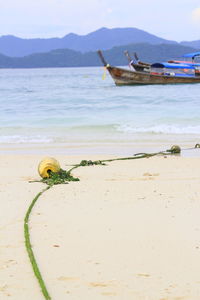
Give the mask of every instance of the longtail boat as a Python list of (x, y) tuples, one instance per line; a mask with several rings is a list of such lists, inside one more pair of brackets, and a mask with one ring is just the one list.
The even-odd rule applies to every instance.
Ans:
[(127, 50), (125, 50), (124, 53), (127, 58), (129, 63), (129, 67), (136, 71), (149, 72), (150, 70), (150, 68), (151, 64), (144, 62), (140, 61), (136, 52), (134, 52), (134, 58), (132, 58)]
[(194, 83), (200, 83), (200, 79), (199, 66), (195, 66), (195, 64), (179, 63), (157, 63), (151, 64), (148, 71), (141, 70), (139, 72), (135, 69), (129, 70), (124, 68), (116, 67), (112, 66), (108, 64), (103, 56), (102, 52), (99, 49), (98, 54), (105, 68), (106, 68), (113, 79), (116, 85), (133, 85), (156, 84), (171, 84)]

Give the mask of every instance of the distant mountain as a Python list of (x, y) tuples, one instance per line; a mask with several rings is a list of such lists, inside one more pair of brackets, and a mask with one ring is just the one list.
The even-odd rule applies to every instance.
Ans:
[(4, 55), (1, 55), (0, 53), (0, 68), (11, 68), (13, 67), (13, 63), (12, 58), (8, 57)]
[(104, 50), (106, 49), (110, 49), (115, 46), (119, 46), (124, 45), (135, 43), (148, 43), (152, 44), (171, 43), (175, 43), (177, 42), (166, 40), (139, 29), (135, 28), (118, 28), (110, 29), (106, 28), (102, 28), (86, 35), (79, 35), (71, 33), (67, 35), (62, 38), (56, 38), (42, 39), (38, 38), (34, 39), (24, 39), (9, 35), (0, 37), (0, 52), (1, 54), (13, 57), (21, 57), (35, 53), (39, 53), (48, 52), (52, 50), (65, 48), (82, 52), (94, 51), (100, 49)]
[[(0, 55), (0, 68), (38, 68), (61, 67), (75, 67), (98, 66), (102, 66), (101, 62), (96, 52), (92, 51), (91, 52), (83, 53), (68, 49), (59, 49), (44, 53), (38, 53), (23, 57), (11, 57)], [(137, 52), (141, 60), (149, 62), (153, 62), (166, 61), (170, 59), (177, 58), (183, 55), (183, 54), (196, 51), (196, 49), (190, 47), (184, 46), (177, 44), (168, 44), (152, 45), (145, 43), (141, 43), (137, 44), (133, 44), (122, 46), (112, 48), (112, 49), (103, 51), (105, 57), (108, 63), (112, 65), (128, 65), (127, 59), (123, 53), (127, 49), (130, 53)]]
[(138, 55), (140, 60), (152, 63), (156, 62), (160, 62), (167, 61), (171, 59), (180, 59), (183, 55), (187, 53), (195, 52), (198, 50), (196, 49), (178, 44), (167, 44), (153, 45), (142, 43), (138, 44), (133, 44), (120, 47), (115, 47), (110, 50), (107, 50), (103, 52), (106, 59), (110, 64), (115, 65), (127, 65), (127, 60), (125, 56), (126, 55), (123, 55), (124, 50), (128, 50), (132, 57), (135, 51)]
[(196, 41), (187, 42), (189, 41), (184, 41), (180, 43), (182, 45), (195, 48), (196, 49), (200, 49), (200, 40), (194, 40)]

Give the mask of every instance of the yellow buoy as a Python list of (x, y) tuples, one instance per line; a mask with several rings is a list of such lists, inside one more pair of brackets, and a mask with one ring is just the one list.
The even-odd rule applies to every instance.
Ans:
[(39, 164), (38, 169), (39, 175), (43, 178), (48, 178), (50, 175), (50, 171), (55, 173), (59, 171), (61, 168), (59, 162), (55, 159), (51, 157), (45, 157)]

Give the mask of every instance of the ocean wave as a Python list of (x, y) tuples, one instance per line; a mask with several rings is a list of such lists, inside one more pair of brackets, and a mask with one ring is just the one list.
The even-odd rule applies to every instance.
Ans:
[(138, 133), (165, 134), (199, 134), (200, 132), (200, 125), (192, 126), (171, 125), (167, 125), (165, 124), (152, 126), (146, 127), (135, 127), (131, 125), (125, 124), (127, 125), (120, 125), (116, 126), (116, 128), (119, 132), (130, 133)]
[(52, 130), (51, 128), (43, 128), (36, 130), (36, 129), (28, 135), (24, 132), (20, 132), (19, 134), (16, 134), (16, 129), (9, 129), (9, 131), (5, 132), (0, 135), (0, 144), (39, 144), (60, 143), (93, 142), (117, 141), (120, 139), (123, 140), (125, 139), (130, 140), (136, 135), (142, 135), (152, 139), (154, 135), (183, 135), (199, 135), (200, 131), (200, 125), (183, 126), (174, 124), (172, 125), (163, 124), (152, 126), (136, 126), (129, 124), (107, 124), (109, 125), (80, 126), (65, 128), (56, 128), (56, 130)]
[(0, 143), (7, 143), (20, 144), (43, 143), (48, 143), (53, 142), (53, 139), (48, 137), (39, 135), (33, 136), (14, 135), (3, 135), (1, 136), (0, 137)]

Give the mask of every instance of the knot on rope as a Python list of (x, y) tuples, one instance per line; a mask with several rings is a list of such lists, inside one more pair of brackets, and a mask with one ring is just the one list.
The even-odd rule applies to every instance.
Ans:
[(181, 150), (180, 146), (176, 145), (174, 145), (168, 150), (166, 151), (169, 152), (173, 154), (177, 154), (181, 152)]
[(79, 178), (77, 178), (73, 177), (69, 171), (66, 171), (62, 169), (61, 168), (58, 172), (54, 172), (50, 171), (49, 173), (49, 177), (45, 178), (42, 178), (41, 182), (45, 183), (49, 186), (51, 186), (61, 184), (66, 184), (70, 181), (79, 181)]
[(195, 147), (196, 148), (200, 148), (200, 144), (196, 144)]
[(79, 165), (80, 166), (85, 166), (100, 165), (106, 165), (100, 160), (95, 161), (89, 160), (82, 160)]

